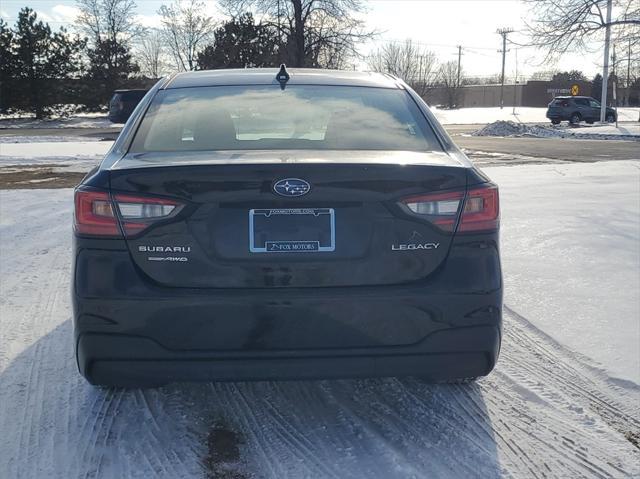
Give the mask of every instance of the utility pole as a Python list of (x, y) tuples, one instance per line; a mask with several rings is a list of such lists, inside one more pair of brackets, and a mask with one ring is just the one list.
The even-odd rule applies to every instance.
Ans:
[(518, 79), (518, 50), (516, 47), (515, 52), (515, 69), (514, 90), (514, 98), (512, 114), (515, 116), (516, 114), (517, 93)]
[(606, 28), (605, 39), (604, 60), (602, 88), (601, 103), (600, 122), (604, 122), (606, 117), (606, 108), (608, 84), (609, 68), (609, 54), (611, 31), (612, 0), (608, 0), (607, 3)]
[(460, 87), (461, 67), (462, 45), (458, 45), (458, 57), (457, 76), (457, 85), (455, 85), (459, 88)]
[(625, 102), (625, 106), (629, 106), (630, 84), (630, 77), (631, 55), (631, 38), (629, 38), (628, 43), (627, 69), (626, 76), (626, 89)]
[(612, 63), (612, 87), (613, 105), (616, 112), (616, 128), (618, 127), (617, 116), (617, 84), (616, 65), (617, 59), (616, 55), (615, 42), (613, 46)]
[(506, 56), (507, 48), (506, 50), (507, 35), (513, 32), (513, 30), (509, 28), (502, 28), (497, 30), (497, 33), (502, 36), (503, 48), (498, 52), (502, 52), (502, 68), (501, 79), (500, 102), (500, 108), (502, 109), (504, 105), (504, 92), (505, 74)]

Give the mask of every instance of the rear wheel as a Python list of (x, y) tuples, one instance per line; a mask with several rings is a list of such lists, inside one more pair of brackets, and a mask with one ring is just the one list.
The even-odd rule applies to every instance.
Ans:
[(576, 125), (580, 123), (581, 119), (582, 119), (580, 114), (576, 112), (572, 114), (569, 120), (570, 124)]
[(558, 119), (552, 119), (551, 122), (553, 125), (557, 125), (561, 123), (562, 122)]
[(615, 115), (612, 113), (607, 113), (607, 114), (605, 118), (606, 122), (611, 123), (615, 122), (616, 120)]

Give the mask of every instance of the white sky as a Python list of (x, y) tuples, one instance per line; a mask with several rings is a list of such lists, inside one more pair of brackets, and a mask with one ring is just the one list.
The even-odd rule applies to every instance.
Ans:
[[(524, 43), (524, 22), (528, 17), (527, 5), (518, 0), (369, 0), (369, 10), (365, 16), (368, 26), (382, 32), (376, 41), (362, 46), (361, 50), (364, 54), (387, 40), (400, 41), (409, 38), (435, 52), (440, 61), (457, 60), (457, 45), (463, 45), (463, 70), (467, 76), (487, 76), (499, 73), (501, 66), (501, 39), (495, 29), (508, 26), (516, 31), (509, 37), (518, 43)], [(557, 68), (563, 70), (580, 69), (590, 78), (601, 69), (602, 57), (602, 42), (592, 46), (598, 51), (592, 54), (567, 54), (555, 65), (543, 64), (541, 55), (533, 49), (518, 47), (518, 74), (527, 76), (536, 71)], [(14, 24), (18, 11), (25, 5), (35, 9), (43, 20), (50, 22), (53, 27), (72, 26), (77, 11), (74, 0), (0, 0), (0, 15), (10, 24)], [(171, 0), (138, 0), (139, 21), (145, 26), (159, 26), (159, 19), (157, 13), (158, 8)], [(507, 76), (513, 76), (515, 71), (516, 46), (510, 45), (507, 57)], [(206, 0), (207, 10), (216, 17), (222, 18), (216, 7), (216, 1)]]

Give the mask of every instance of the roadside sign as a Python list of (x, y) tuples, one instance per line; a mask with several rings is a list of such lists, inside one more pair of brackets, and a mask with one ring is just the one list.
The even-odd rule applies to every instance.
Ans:
[(579, 94), (580, 89), (578, 84), (573, 84), (571, 87), (571, 95), (574, 96), (580, 95)]

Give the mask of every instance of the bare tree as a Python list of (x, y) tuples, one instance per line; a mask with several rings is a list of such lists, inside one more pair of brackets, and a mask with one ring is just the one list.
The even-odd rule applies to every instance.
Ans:
[(135, 21), (136, 4), (134, 0), (77, 0), (77, 5), (80, 11), (76, 23), (81, 31), (87, 35), (93, 45), (103, 39), (113, 42), (126, 41), (142, 33), (144, 29)]
[(462, 100), (462, 82), (458, 81), (462, 75), (462, 71), (458, 77), (458, 65), (456, 61), (450, 61), (440, 65), (439, 72), (439, 82), (445, 90), (447, 105), (450, 108), (460, 107)]
[(356, 44), (372, 37), (375, 33), (364, 29), (365, 22), (360, 16), (365, 10), (363, 0), (221, 0), (222, 7), (233, 16), (247, 10), (253, 9), (263, 17), (262, 21), (276, 27), (279, 34), (279, 61), (298, 67), (344, 67), (350, 58), (357, 56)]
[(391, 42), (386, 43), (371, 54), (367, 59), (368, 66), (374, 71), (390, 73), (401, 78), (414, 88), (419, 95), (424, 96), (433, 86), (438, 76), (436, 55), (432, 52), (413, 43), (411, 39), (407, 39), (403, 43)]
[(197, 0), (175, 0), (170, 6), (162, 5), (158, 12), (162, 19), (164, 39), (170, 50), (179, 69), (184, 70), (193, 70), (197, 68), (197, 55), (215, 28), (215, 23), (212, 17), (201, 13), (205, 6), (204, 2)]
[(570, 51), (579, 51), (588, 49), (589, 42), (596, 40), (601, 40), (602, 31), (609, 25), (614, 30), (619, 38), (640, 38), (640, 0), (613, 0), (614, 7), (611, 21), (607, 23), (606, 16), (607, 0), (524, 0), (530, 4), (532, 16), (536, 19), (527, 25), (530, 40), (530, 44), (546, 51), (548, 58), (556, 57)]
[(140, 39), (137, 52), (138, 63), (141, 69), (141, 73), (151, 78), (159, 78), (164, 74), (168, 67), (164, 52), (164, 40), (163, 33), (157, 29), (149, 29)]

